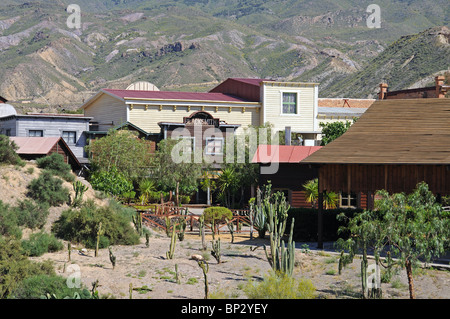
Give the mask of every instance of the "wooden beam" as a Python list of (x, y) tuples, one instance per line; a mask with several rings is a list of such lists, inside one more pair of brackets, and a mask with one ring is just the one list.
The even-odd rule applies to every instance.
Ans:
[(323, 202), (324, 196), (323, 192), (319, 192), (318, 195), (318, 239), (317, 248), (319, 249), (323, 249)]

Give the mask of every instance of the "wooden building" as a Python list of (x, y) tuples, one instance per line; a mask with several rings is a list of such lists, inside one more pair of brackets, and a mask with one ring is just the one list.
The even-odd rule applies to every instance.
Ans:
[[(430, 189), (437, 197), (450, 194), (450, 99), (442, 98), (433, 99), (390, 99), (376, 101), (346, 133), (301, 162), (306, 165), (313, 165), (318, 169), (319, 183), (319, 196), (328, 191), (358, 194), (367, 193), (367, 208), (373, 208), (375, 192), (382, 189), (386, 190), (390, 193), (400, 192), (411, 193), (418, 183), (424, 181), (429, 185)], [(321, 246), (321, 230), (322, 224), (319, 220), (319, 246)]]
[(71, 165), (73, 171), (77, 171), (81, 169), (81, 165), (77, 158), (62, 137), (10, 137), (10, 140), (14, 142), (18, 147), (16, 153), (22, 158), (26, 160), (34, 160), (38, 158), (47, 156), (53, 153), (61, 154), (64, 158), (64, 162)]
[[(305, 198), (305, 192), (302, 186), (307, 181), (317, 178), (318, 176), (317, 168), (306, 165), (300, 165), (300, 162), (321, 148), (321, 146), (282, 145), (260, 145), (255, 154), (252, 163), (256, 163), (260, 165), (260, 169), (259, 182), (260, 186), (264, 185), (270, 182), (272, 186), (272, 191), (283, 191), (291, 206), (296, 208), (301, 207), (311, 207), (311, 203), (308, 203)], [(265, 169), (268, 173), (263, 173)], [(272, 169), (268, 168), (272, 165)]]

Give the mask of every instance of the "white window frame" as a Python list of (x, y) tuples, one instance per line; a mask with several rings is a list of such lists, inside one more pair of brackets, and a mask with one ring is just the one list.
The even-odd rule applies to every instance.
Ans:
[[(208, 155), (223, 155), (224, 143), (224, 138), (222, 137), (206, 137), (205, 140), (206, 140), (205, 147), (205, 154)], [(219, 152), (208, 152), (208, 142), (213, 141), (217, 141), (215, 140), (220, 140), (221, 142), (221, 151)]]
[[(339, 207), (342, 208), (356, 208), (358, 204), (358, 195), (353, 193), (354, 196), (352, 196), (352, 193), (348, 194), (349, 193), (339, 193)], [(347, 205), (343, 205), (342, 202), (344, 198), (347, 202)], [(352, 200), (354, 200), (356, 201), (356, 205), (351, 205)]]
[[(299, 116), (300, 114), (300, 92), (297, 90), (281, 90), (280, 93), (280, 116)], [(284, 113), (283, 110), (283, 97), (284, 93), (295, 93), (296, 95), (296, 113)]]

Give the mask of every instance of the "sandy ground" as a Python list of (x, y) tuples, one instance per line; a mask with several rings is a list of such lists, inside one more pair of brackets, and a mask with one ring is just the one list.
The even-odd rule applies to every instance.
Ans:
[[(94, 257), (94, 251), (90, 250), (81, 255), (76, 249), (71, 254), (71, 262), (68, 262), (68, 251), (52, 253), (33, 259), (38, 260), (52, 260), (59, 275), (73, 278), (79, 269), (82, 284), (90, 290), (94, 281), (99, 280), (99, 294), (103, 297), (122, 299), (130, 298), (129, 291), (130, 283), (133, 288), (148, 287), (152, 291), (132, 291), (132, 299), (182, 299), (189, 298), (200, 299), (204, 298), (204, 280), (203, 273), (196, 261), (192, 259), (192, 255), (203, 255), (209, 264), (208, 280), (211, 297), (231, 299), (236, 298), (247, 298), (243, 289), (249, 279), (259, 280), (271, 270), (262, 246), (254, 251), (249, 249), (268, 243), (268, 239), (249, 239), (248, 233), (235, 236), (235, 242), (231, 244), (229, 234), (221, 234), (222, 261), (219, 265), (211, 255), (211, 237), (207, 236), (208, 250), (204, 252), (201, 249), (201, 238), (196, 234), (190, 234), (182, 241), (177, 241), (174, 260), (166, 259), (166, 253), (169, 249), (170, 239), (162, 232), (153, 229), (149, 247), (145, 247), (145, 240), (134, 246), (113, 246), (112, 250), (117, 259), (115, 268), (112, 267), (107, 249), (100, 249), (98, 257)], [(295, 278), (309, 278), (317, 289), (317, 297), (326, 299), (359, 298), (361, 289), (360, 278), (360, 259), (355, 259), (354, 263), (348, 266), (338, 276), (338, 255), (333, 252), (312, 250), (306, 251), (300, 247), (296, 251), (296, 263), (294, 274)], [(421, 269), (414, 275), (417, 298), (430, 299), (450, 298), (450, 274), (449, 270)], [(405, 270), (399, 270), (389, 283), (382, 283), (383, 299), (408, 299), (409, 294)], [(175, 264), (179, 268), (180, 284), (175, 281)]]
[[(150, 291), (132, 291), (132, 299), (167, 299), (204, 298), (204, 281), (203, 272), (191, 255), (203, 255), (209, 264), (208, 280), (210, 295), (222, 298), (246, 298), (243, 288), (250, 279), (260, 280), (267, 274), (270, 268), (262, 246), (254, 251), (250, 249), (264, 244), (268, 245), (268, 239), (255, 239), (251, 240), (248, 233), (237, 234), (233, 244), (228, 234), (221, 233), (222, 261), (219, 265), (211, 255), (211, 237), (207, 236), (208, 250), (201, 251), (201, 240), (197, 232), (186, 234), (184, 241), (177, 241), (174, 260), (167, 259), (166, 255), (171, 241), (162, 230), (151, 228), (150, 244), (147, 249), (144, 238), (139, 245), (131, 246), (113, 246), (112, 250), (117, 259), (115, 268), (112, 267), (107, 249), (100, 249), (98, 258), (94, 256), (94, 251), (90, 250), (83, 254), (78, 252), (85, 247), (74, 246), (69, 262), (67, 250), (45, 254), (32, 260), (52, 260), (57, 273), (65, 277), (79, 277), (81, 284), (90, 290), (94, 281), (99, 280), (98, 293), (103, 297), (126, 299), (130, 298), (129, 289), (131, 283), (133, 288), (148, 287)], [(330, 250), (316, 250), (313, 243), (309, 243), (310, 250), (304, 250), (304, 243), (297, 243), (294, 277), (310, 279), (316, 288), (318, 298), (359, 298), (361, 289), (360, 278), (360, 260), (357, 259), (338, 276), (338, 255)], [(26, 197), (26, 187), (32, 179), (38, 177), (39, 170), (34, 163), (27, 162), (25, 167), (0, 166), (0, 200), (12, 205)], [(450, 298), (450, 270), (421, 269), (417, 271), (414, 278), (417, 298), (431, 299)], [(383, 298), (409, 298), (408, 286), (405, 271), (401, 269), (389, 283), (382, 283)], [(50, 231), (51, 225), (68, 206), (52, 207), (44, 230)], [(95, 200), (98, 205), (103, 205), (106, 201), (97, 198), (91, 187), (83, 196)], [(175, 265), (179, 266), (180, 284), (175, 281)], [(63, 184), (73, 192), (72, 185), (66, 182)], [(22, 237), (27, 238), (30, 232), (25, 230)]]

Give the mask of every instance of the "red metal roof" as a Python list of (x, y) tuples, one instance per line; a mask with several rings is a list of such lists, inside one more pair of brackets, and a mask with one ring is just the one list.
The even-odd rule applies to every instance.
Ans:
[(116, 96), (122, 99), (127, 98), (153, 99), (168, 100), (182, 100), (205, 101), (209, 101), (216, 102), (214, 101), (229, 102), (247, 102), (249, 101), (238, 97), (227, 94), (221, 93), (212, 93), (190, 92), (161, 91), (150, 91), (128, 90), (103, 89), (103, 91)]
[(291, 146), (283, 145), (259, 145), (257, 150), (253, 158), (252, 163), (298, 163), (300, 162), (321, 148), (321, 146), (301, 146), (295, 145)]
[(16, 152), (19, 154), (48, 154), (55, 144), (59, 141), (60, 137), (9, 137), (19, 148)]

